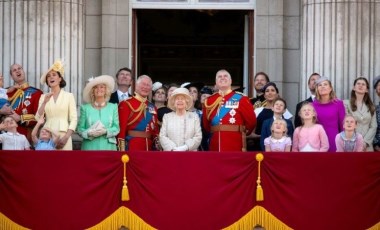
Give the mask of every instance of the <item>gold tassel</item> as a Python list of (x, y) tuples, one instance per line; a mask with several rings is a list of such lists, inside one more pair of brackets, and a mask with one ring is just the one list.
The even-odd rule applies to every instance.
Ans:
[(259, 201), (263, 201), (264, 199), (263, 193), (263, 189), (262, 189), (261, 185), (257, 185), (256, 194), (256, 200)]
[(256, 201), (263, 201), (264, 199), (263, 189), (261, 185), (261, 161), (263, 161), (264, 157), (262, 153), (258, 153), (257, 155), (256, 153), (256, 159), (258, 162), (258, 177), (256, 183), (257, 181), (256, 196)]
[(126, 164), (129, 160), (129, 158), (127, 154), (124, 154), (121, 159), (123, 163), (123, 174), (124, 172), (123, 179), (122, 196), (122, 201), (126, 201), (130, 200), (129, 193), (127, 185), (126, 172)]
[(123, 185), (122, 192), (122, 201), (129, 201), (130, 197), (129, 199), (129, 194), (128, 187), (125, 185)]

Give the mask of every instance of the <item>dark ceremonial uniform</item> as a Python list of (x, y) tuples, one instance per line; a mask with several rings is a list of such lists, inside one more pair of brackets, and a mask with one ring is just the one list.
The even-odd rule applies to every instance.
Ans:
[(264, 94), (261, 95), (250, 99), (251, 104), (254, 105), (255, 110), (256, 108), (265, 107), (266, 103), (266, 101), (264, 97)]
[(238, 92), (231, 91), (224, 96), (218, 93), (216, 93), (206, 99), (203, 110), (202, 120), (205, 130), (211, 133), (209, 151), (246, 151), (246, 135), (248, 135), (254, 130), (256, 123), (256, 118), (252, 104), (250, 102), (248, 97)]
[(149, 102), (146, 98), (136, 95), (136, 96), (120, 102), (118, 111), (119, 115), (120, 132), (118, 135), (118, 146), (120, 151), (147, 151), (152, 150), (153, 146), (153, 142), (158, 136), (159, 131), (158, 126), (157, 111), (153, 103)]

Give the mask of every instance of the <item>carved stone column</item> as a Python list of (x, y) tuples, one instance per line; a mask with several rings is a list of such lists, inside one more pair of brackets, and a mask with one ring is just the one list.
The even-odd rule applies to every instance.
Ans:
[[(307, 85), (307, 78), (312, 72), (317, 72), (331, 79), (338, 97), (342, 99), (347, 99), (349, 97), (354, 79), (359, 76), (363, 76), (370, 80), (371, 84), (374, 77), (380, 74), (380, 1), (378, 0), (311, 0), (303, 0), (302, 9), (303, 9), (302, 38), (302, 64), (301, 85)], [(301, 86), (303, 99), (309, 93), (307, 88)]]
[(9, 69), (11, 64), (16, 63), (23, 65), (29, 83), (35, 87), (40, 88), (40, 84), (39, 80), (42, 73), (48, 69), (55, 59), (60, 58), (64, 60), (65, 66), (65, 72), (64, 77), (67, 83), (66, 90), (72, 92), (76, 97), (78, 103), (81, 101), (83, 57), (84, 4), (83, 0), (73, 0), (69, 1), (57, 0), (44, 1), (32, 0), (20, 0), (16, 1), (4, 0), (0, 2), (0, 29), (2, 36), (0, 36), (0, 54), (2, 55), (0, 59), (0, 71), (2, 71), (5, 77), (5, 87), (13, 83), (9, 74)]

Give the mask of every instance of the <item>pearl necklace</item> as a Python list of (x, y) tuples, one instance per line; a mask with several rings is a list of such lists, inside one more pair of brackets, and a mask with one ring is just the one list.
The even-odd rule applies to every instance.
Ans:
[(94, 106), (98, 108), (103, 107), (105, 106), (106, 102), (98, 103), (95, 101), (94, 104)]

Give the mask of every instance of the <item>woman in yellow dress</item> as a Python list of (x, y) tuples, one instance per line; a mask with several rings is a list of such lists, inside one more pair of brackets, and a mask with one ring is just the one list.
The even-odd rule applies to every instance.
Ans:
[(64, 79), (64, 68), (62, 62), (58, 60), (40, 77), (41, 84), (47, 84), (50, 89), (50, 92), (42, 95), (39, 101), (39, 107), (36, 116), (37, 121), (44, 113), (46, 122), (44, 126), (49, 128), (53, 131), (59, 134), (59, 139), (56, 148), (60, 150), (72, 150), (72, 140), (71, 135), (75, 130), (78, 122), (76, 104), (73, 93), (67, 92), (63, 89), (66, 85), (66, 81)]

